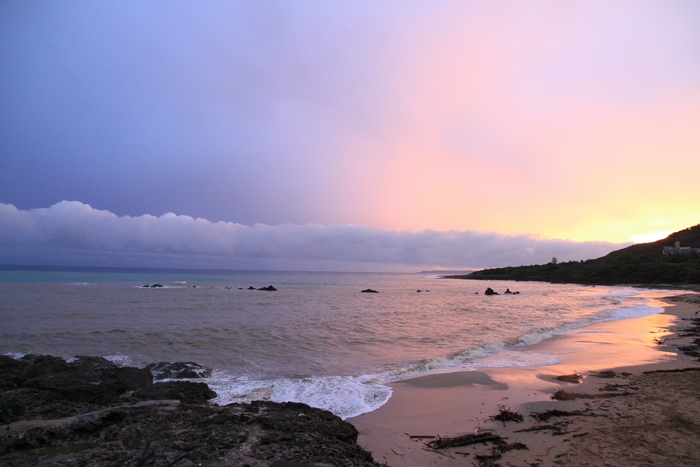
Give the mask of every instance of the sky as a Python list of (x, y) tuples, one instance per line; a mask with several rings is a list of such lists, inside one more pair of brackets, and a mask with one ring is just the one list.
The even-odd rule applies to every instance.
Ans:
[(288, 1), (38, 1), (0, 0), (0, 264), (50, 264), (308, 270), (404, 271), (437, 268), (464, 269), (596, 258), (633, 242), (651, 241), (700, 223), (700, 3), (693, 1)]

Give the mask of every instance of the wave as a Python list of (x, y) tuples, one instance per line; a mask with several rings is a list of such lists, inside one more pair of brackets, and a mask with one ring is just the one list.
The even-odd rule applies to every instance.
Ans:
[(218, 395), (212, 402), (223, 405), (235, 402), (246, 403), (256, 400), (267, 400), (275, 402), (300, 402), (330, 411), (344, 419), (373, 411), (385, 404), (392, 394), (391, 388), (385, 385), (380, 375), (344, 376), (321, 376), (296, 379), (288, 378), (264, 380), (249, 379), (244, 377), (233, 377), (223, 373), (205, 380)]

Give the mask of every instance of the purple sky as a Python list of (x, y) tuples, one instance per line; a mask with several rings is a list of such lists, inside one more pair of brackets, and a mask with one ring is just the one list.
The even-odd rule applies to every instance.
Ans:
[(435, 267), (466, 268), (598, 257), (626, 242), (662, 236), (700, 222), (700, 155), (700, 4), (694, 1), (380, 2), (272, 1), (268, 2), (94, 1), (0, 1), (0, 264), (38, 262), (99, 264), (302, 269), (405, 270)]

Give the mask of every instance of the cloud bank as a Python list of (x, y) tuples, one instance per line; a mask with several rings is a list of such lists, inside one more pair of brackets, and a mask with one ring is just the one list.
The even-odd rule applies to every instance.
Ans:
[(603, 242), (577, 242), (524, 235), (511, 236), (469, 231), (393, 231), (354, 225), (329, 226), (316, 224), (246, 225), (230, 222), (214, 222), (204, 219), (170, 213), (159, 216), (147, 214), (136, 217), (122, 216), (76, 201), (62, 201), (48, 208), (21, 210), (10, 204), (0, 203), (0, 263), (91, 266), (180, 267), (245, 269), (371, 271), (411, 271), (436, 268), (463, 269), (545, 263), (555, 256), (562, 261), (588, 259), (601, 256), (624, 245)]

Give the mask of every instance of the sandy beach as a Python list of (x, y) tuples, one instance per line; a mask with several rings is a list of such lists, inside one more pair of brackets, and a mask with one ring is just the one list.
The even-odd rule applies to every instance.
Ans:
[[(361, 432), (358, 444), (373, 453), (375, 460), (390, 466), (417, 466), (434, 465), (457, 466), (491, 465), (534, 466), (561, 465), (604, 466), (653, 465), (676, 466), (700, 465), (700, 370), (699, 358), (680, 352), (680, 348), (693, 345), (692, 319), (700, 317), (700, 294), (687, 293), (670, 297), (662, 302), (665, 312), (641, 318), (597, 324), (567, 335), (558, 336), (529, 348), (529, 352), (558, 354), (564, 362), (553, 366), (520, 368), (488, 368), (477, 371), (447, 373), (408, 379), (392, 384), (393, 394), (390, 400), (378, 410), (348, 420)], [(440, 444), (475, 441), (474, 433), (491, 440), (466, 445), (444, 448)], [(522, 415), (522, 421), (499, 421), (493, 417), (509, 419)]]

